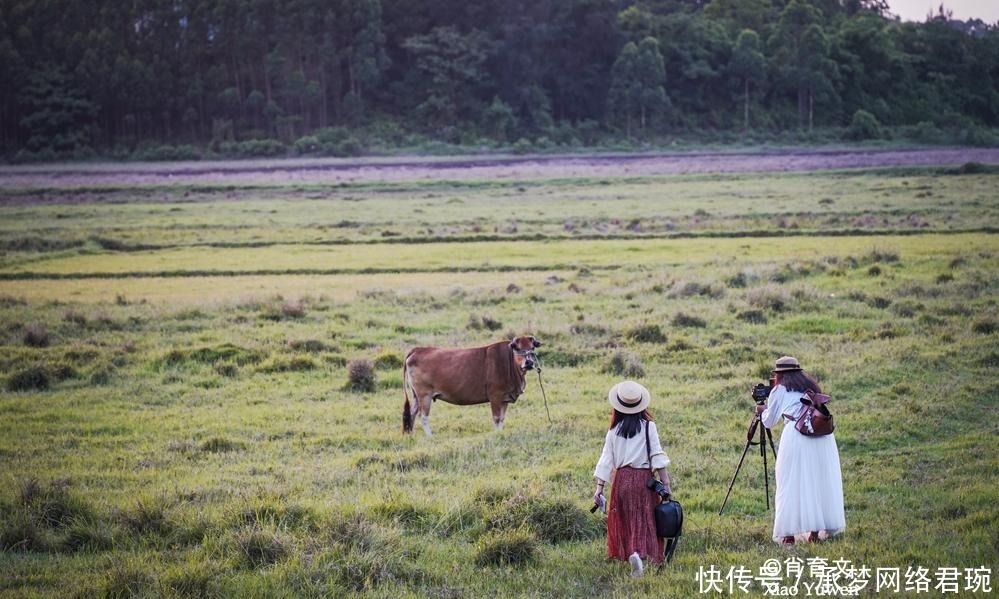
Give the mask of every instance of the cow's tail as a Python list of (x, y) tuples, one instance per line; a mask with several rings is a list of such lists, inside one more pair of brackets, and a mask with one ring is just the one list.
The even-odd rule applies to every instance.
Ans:
[(411, 433), (413, 429), (413, 416), (411, 411), (411, 407), (408, 390), (409, 386), (408, 371), (408, 355), (405, 362), (404, 360), (403, 373), (403, 387), (405, 400), (403, 409), (402, 422), (402, 429), (403, 433)]

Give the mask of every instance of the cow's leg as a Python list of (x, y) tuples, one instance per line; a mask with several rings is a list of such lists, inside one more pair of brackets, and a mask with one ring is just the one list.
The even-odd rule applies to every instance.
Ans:
[(492, 413), (495, 430), (501, 430), (503, 427), (507, 405), (506, 403), (500, 400), (491, 400), (490, 405)]
[(420, 422), (427, 436), (432, 438), (432, 432), (429, 423), (429, 417), (434, 395), (430, 393), (420, 400)]

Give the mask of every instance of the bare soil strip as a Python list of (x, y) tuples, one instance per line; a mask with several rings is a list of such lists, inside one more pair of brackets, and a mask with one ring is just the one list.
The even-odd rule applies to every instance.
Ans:
[(0, 189), (107, 186), (222, 185), (337, 184), (434, 180), (522, 180), (583, 177), (653, 176), (700, 173), (779, 172), (803, 172), (823, 170), (909, 166), (947, 166), (975, 162), (999, 165), (999, 148), (938, 148), (934, 149), (888, 150), (804, 151), (742, 154), (734, 153), (607, 155), (568, 155), (554, 156), (422, 159), (388, 158), (359, 160), (321, 159), (184, 163), (155, 163), (75, 165), (48, 165), (0, 168)]

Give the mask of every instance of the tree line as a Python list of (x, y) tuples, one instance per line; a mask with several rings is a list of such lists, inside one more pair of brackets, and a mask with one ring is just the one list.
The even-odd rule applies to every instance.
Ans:
[(263, 153), (285, 151), (354, 153), (365, 138), (387, 145), (403, 145), (412, 135), (454, 143), (509, 143), (519, 139), (590, 145), (606, 135), (646, 138), (691, 131), (786, 131), (838, 126), (859, 137), (878, 137), (880, 128), (906, 126), (927, 138), (946, 130), (963, 130), (970, 144), (995, 141), (988, 129), (999, 125), (999, 30), (994, 26), (952, 21), (943, 8), (922, 23), (898, 22), (880, 0), (134, 0), (9, 0), (0, 5), (0, 153), (43, 157), (80, 154), (92, 149), (130, 151), (148, 144), (188, 144)]

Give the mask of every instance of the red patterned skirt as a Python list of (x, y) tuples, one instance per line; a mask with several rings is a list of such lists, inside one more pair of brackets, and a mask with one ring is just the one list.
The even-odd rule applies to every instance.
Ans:
[(626, 466), (616, 469), (613, 479), (607, 519), (608, 537), (608, 558), (627, 560), (632, 553), (637, 552), (642, 558), (658, 564), (663, 561), (665, 541), (657, 536), (653, 512), (659, 501), (659, 496), (644, 486), (651, 477), (651, 471)]

